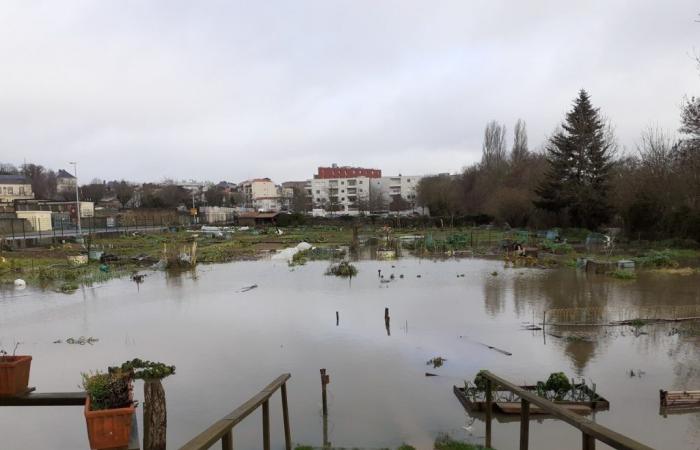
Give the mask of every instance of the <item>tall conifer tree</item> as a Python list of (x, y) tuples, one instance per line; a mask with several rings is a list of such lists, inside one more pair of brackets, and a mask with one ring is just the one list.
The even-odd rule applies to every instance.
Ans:
[(567, 114), (561, 130), (552, 136), (546, 149), (549, 169), (545, 180), (536, 191), (540, 198), (534, 202), (537, 207), (554, 212), (567, 214), (572, 226), (585, 227), (593, 230), (610, 219), (611, 209), (608, 198), (612, 143), (606, 133), (605, 126), (597, 108), (593, 107), (585, 90), (581, 90), (571, 110)]

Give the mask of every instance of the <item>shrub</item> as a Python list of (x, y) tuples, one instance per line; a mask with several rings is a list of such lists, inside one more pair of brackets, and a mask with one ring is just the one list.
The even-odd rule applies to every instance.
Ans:
[(82, 384), (84, 389), (90, 397), (91, 406), (92, 410), (97, 410), (121, 408), (130, 406), (133, 403), (130, 397), (131, 387), (131, 380), (127, 373), (119, 372), (103, 373), (98, 371), (92, 374), (82, 373), (83, 380)]
[(355, 266), (346, 261), (341, 262), (330, 266), (326, 272), (326, 275), (332, 275), (342, 277), (351, 277), (356, 275), (358, 271)]

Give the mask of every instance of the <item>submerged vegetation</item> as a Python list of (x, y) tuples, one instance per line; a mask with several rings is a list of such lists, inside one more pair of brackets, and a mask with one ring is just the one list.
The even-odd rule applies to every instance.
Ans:
[(343, 261), (337, 264), (333, 264), (326, 270), (326, 275), (331, 275), (341, 277), (351, 277), (355, 276), (358, 272), (357, 268), (353, 265), (347, 261)]

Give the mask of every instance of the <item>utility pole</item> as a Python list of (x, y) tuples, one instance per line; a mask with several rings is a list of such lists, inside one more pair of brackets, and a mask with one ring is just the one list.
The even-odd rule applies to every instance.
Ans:
[(68, 163), (74, 166), (75, 181), (76, 201), (76, 214), (77, 220), (78, 242), (82, 242), (81, 216), (79, 196), (79, 188), (77, 172), (77, 162), (70, 162)]

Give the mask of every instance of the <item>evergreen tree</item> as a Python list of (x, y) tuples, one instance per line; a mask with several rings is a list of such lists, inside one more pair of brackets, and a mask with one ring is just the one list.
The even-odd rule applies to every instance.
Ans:
[(540, 198), (535, 203), (536, 207), (558, 213), (562, 212), (567, 214), (572, 226), (585, 227), (593, 230), (610, 219), (611, 208), (608, 199), (612, 143), (606, 134), (605, 126), (597, 108), (593, 107), (585, 90), (581, 90), (578, 97), (574, 102), (573, 109), (567, 114), (561, 130), (554, 134), (547, 145), (547, 158), (550, 167), (545, 180), (536, 191)]

